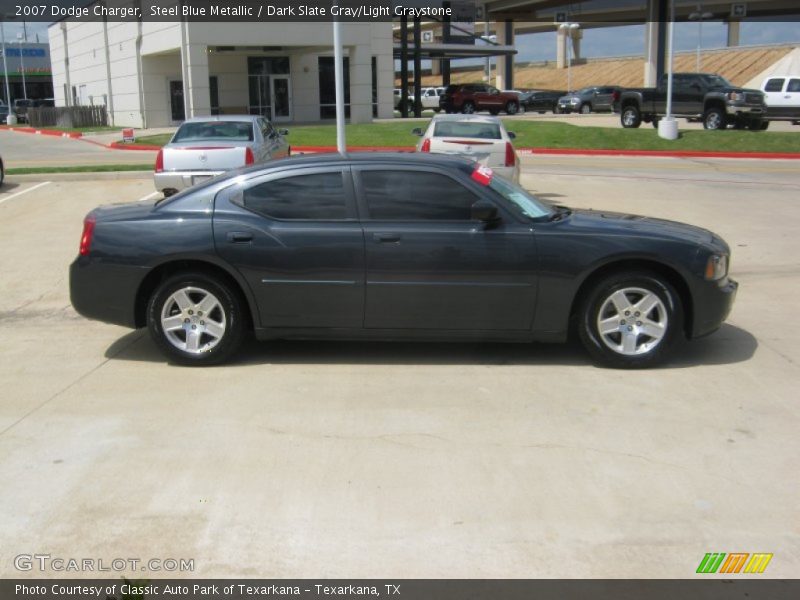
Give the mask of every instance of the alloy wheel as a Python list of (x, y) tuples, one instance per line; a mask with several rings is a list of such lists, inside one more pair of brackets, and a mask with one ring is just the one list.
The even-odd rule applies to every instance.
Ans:
[(613, 292), (603, 302), (597, 316), (597, 329), (604, 344), (613, 351), (624, 356), (633, 356), (649, 353), (661, 342), (667, 331), (668, 321), (667, 310), (661, 298), (650, 290), (636, 287), (627, 287)]
[(227, 327), (225, 313), (218, 298), (207, 290), (197, 287), (184, 287), (171, 294), (162, 305), (160, 322), (165, 338), (177, 349), (192, 354), (198, 354), (209, 351), (220, 343), (226, 332)]

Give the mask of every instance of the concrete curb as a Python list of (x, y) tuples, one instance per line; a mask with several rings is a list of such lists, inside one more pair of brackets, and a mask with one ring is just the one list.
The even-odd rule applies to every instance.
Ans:
[(152, 169), (145, 171), (117, 171), (95, 172), (71, 173), (47, 173), (25, 174), (10, 174), (6, 175), (6, 181), (79, 181), (96, 180), (108, 181), (128, 179), (152, 179), (153, 175)]
[(58, 130), (44, 129), (28, 127), (6, 126), (0, 126), (0, 129), (10, 131), (21, 133), (25, 133), (41, 135), (46, 135), (58, 137), (63, 137), (73, 139), (79, 139), (84, 135), (80, 132), (66, 132)]

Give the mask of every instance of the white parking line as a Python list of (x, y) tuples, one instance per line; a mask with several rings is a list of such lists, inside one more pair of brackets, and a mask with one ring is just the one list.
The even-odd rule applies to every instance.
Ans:
[(50, 181), (46, 181), (33, 186), (24, 190), (15, 193), (3, 198), (0, 198), (0, 204), (24, 194), (32, 191), (47, 185), (51, 183)]
[(157, 191), (155, 191), (137, 200), (137, 202), (142, 202), (150, 200), (155, 198), (161, 194), (161, 192)]

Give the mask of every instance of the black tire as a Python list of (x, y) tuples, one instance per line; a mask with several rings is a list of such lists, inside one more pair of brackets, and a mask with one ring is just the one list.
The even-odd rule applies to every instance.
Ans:
[(709, 130), (724, 130), (727, 126), (728, 123), (726, 114), (723, 108), (717, 107), (711, 107), (705, 111), (702, 121), (704, 129)]
[(620, 114), (620, 122), (624, 128), (637, 128), (641, 125), (642, 117), (638, 107), (634, 103), (623, 107)]
[(472, 101), (466, 101), (462, 106), (461, 112), (464, 114), (473, 114), (476, 112), (475, 105)]
[(440, 108), (433, 108), (433, 111), (438, 114), (439, 113), (440, 113), (442, 109)]
[(651, 126), (652, 124), (653, 128), (658, 129), (660, 118), (656, 116), (654, 116), (651, 121)]
[(585, 103), (580, 106), (580, 113), (583, 114), (590, 114), (592, 111), (592, 107), (590, 103)]
[(498, 115), (500, 111), (497, 109), (489, 109), (489, 113), (494, 116)]
[(754, 131), (764, 131), (768, 129), (769, 125), (769, 121), (765, 119), (756, 119), (748, 122), (747, 126), (749, 130)]
[[(219, 364), (234, 354), (242, 342), (245, 332), (244, 302), (236, 291), (219, 278), (202, 272), (184, 272), (170, 277), (160, 284), (150, 298), (147, 308), (147, 324), (151, 337), (168, 358), (176, 363), (189, 366), (198, 366)], [(161, 315), (165, 312), (185, 322), (187, 327), (191, 324), (193, 332), (176, 330), (172, 338), (187, 345), (189, 333), (193, 333), (197, 340), (198, 349), (193, 352), (178, 348), (170, 339), (163, 328)], [(188, 288), (192, 289), (185, 296), (192, 302), (199, 302), (183, 312), (172, 298), (175, 293)], [(217, 325), (221, 322), (223, 333), (212, 346), (213, 335), (202, 332), (197, 333), (197, 329), (206, 328), (209, 324), (204, 321), (204, 316)], [(210, 297), (217, 301), (209, 314), (204, 315), (197, 308), (202, 299)]]
[(1, 159), (0, 161), (0, 186), (2, 186), (4, 182), (5, 174), (4, 165)]
[(513, 101), (509, 101), (505, 106), (505, 112), (509, 115), (514, 115), (518, 113), (519, 111), (519, 105)]
[[(672, 285), (661, 276), (645, 271), (628, 271), (610, 275), (597, 283), (581, 302), (578, 314), (578, 333), (584, 346), (595, 361), (602, 365), (614, 368), (643, 368), (655, 366), (666, 359), (675, 341), (683, 334), (683, 308), (679, 297)], [(643, 325), (648, 326), (648, 317), (653, 317), (663, 325), (663, 334), (659, 341), (638, 329)], [(646, 297), (641, 292), (651, 294), (661, 302), (656, 304), (643, 316), (636, 314), (637, 302)], [(598, 322), (603, 314), (611, 322), (619, 316), (619, 333), (614, 331), (604, 336), (600, 334)], [(610, 299), (612, 295), (623, 290), (627, 292), (621, 296), (629, 303), (627, 315), (617, 308), (617, 304)], [(624, 335), (633, 340), (633, 348), (641, 352), (637, 354), (624, 352)], [(609, 308), (618, 314), (606, 315)], [(619, 348), (615, 350), (608, 344), (618, 344)], [(630, 335), (624, 331), (632, 327)]]

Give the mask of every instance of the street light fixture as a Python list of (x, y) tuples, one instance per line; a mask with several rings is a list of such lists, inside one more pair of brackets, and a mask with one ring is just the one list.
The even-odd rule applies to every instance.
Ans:
[(23, 37), (22, 33), (17, 33), (17, 39), (19, 44), (20, 58), (20, 69), (22, 74), (23, 94), (24, 99), (27, 100), (26, 78), (25, 76), (24, 51), (22, 46), (23, 42)]
[(697, 5), (697, 11), (691, 13), (688, 18), (691, 21), (698, 21), (698, 40), (696, 54), (696, 72), (701, 72), (701, 57), (702, 35), (702, 31), (703, 21), (708, 20), (713, 18), (713, 13), (707, 11), (703, 11), (702, 3)]
[(563, 23), (559, 25), (559, 30), (563, 31), (568, 35), (569, 39), (567, 44), (568, 58), (567, 68), (568, 74), (568, 82), (567, 91), (568, 93), (572, 92), (571, 77), (572, 47), (574, 32), (580, 28), (580, 24), (576, 23)]

